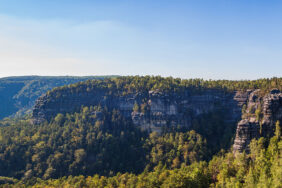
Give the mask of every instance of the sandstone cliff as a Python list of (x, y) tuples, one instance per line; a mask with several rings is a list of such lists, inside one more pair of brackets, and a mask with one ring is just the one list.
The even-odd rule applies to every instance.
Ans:
[(250, 142), (253, 138), (258, 138), (262, 136), (265, 137), (269, 137), (273, 135), (276, 121), (279, 120), (281, 123), (282, 117), (282, 93), (278, 89), (274, 89), (270, 91), (270, 92), (263, 96), (260, 95), (260, 90), (256, 90), (252, 92), (249, 96), (244, 114), (243, 113), (243, 118), (238, 124), (236, 132), (236, 136), (233, 148), (235, 152), (237, 151), (242, 152), (243, 150), (250, 151), (248, 146)]
[[(82, 87), (83, 92), (73, 92), (69, 89), (62, 90), (60, 93), (52, 92), (38, 99), (33, 111), (34, 123), (40, 123), (46, 120), (49, 121), (59, 113), (69, 113), (79, 111), (82, 106), (92, 106), (97, 105), (106, 106), (110, 109), (118, 109), (126, 117), (132, 119), (134, 125), (139, 126), (144, 129), (160, 132), (162, 127), (167, 126), (190, 126), (193, 119), (194, 118), (202, 114), (221, 109), (226, 113), (226, 117), (225, 121), (231, 123), (236, 123), (241, 117), (241, 110), (242, 106), (246, 101), (250, 92), (225, 92), (221, 90), (210, 89), (198, 94), (192, 94), (188, 89), (180, 94), (175, 92), (167, 93), (156, 90), (134, 93), (123, 95), (109, 94), (107, 90), (103, 89), (92, 89), (92, 90)], [(139, 107), (134, 110), (134, 106)]]
[(262, 94), (259, 90), (251, 90), (230, 92), (220, 89), (204, 89), (198, 92), (194, 92), (188, 88), (180, 92), (165, 92), (157, 89), (153, 90), (144, 90), (137, 92), (114, 92), (106, 86), (101, 86), (82, 84), (76, 87), (72, 86), (65, 87), (61, 89), (52, 91), (41, 97), (37, 101), (33, 111), (33, 115), (34, 123), (38, 124), (44, 121), (51, 121), (59, 112), (63, 114), (77, 112), (81, 109), (81, 106), (95, 106), (100, 105), (111, 110), (116, 109), (120, 111), (124, 117), (131, 119), (134, 125), (146, 130), (161, 132), (163, 127), (181, 126), (190, 127), (194, 119), (204, 114), (219, 110), (224, 112), (223, 119), (227, 126), (231, 124), (235, 125), (238, 122), (235, 141), (233, 147), (235, 151), (242, 152), (245, 148), (248, 152), (248, 146), (252, 138), (257, 138), (261, 136), (269, 136), (273, 134), (274, 123), (278, 120), (282, 121), (282, 95), (280, 91), (275, 89), (266, 94)]

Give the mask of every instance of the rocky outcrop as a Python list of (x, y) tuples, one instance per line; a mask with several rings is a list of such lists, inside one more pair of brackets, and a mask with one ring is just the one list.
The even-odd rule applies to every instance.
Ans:
[[(107, 106), (108, 109), (118, 109), (125, 117), (130, 118), (135, 125), (141, 127), (142, 129), (160, 132), (163, 126), (184, 126), (188, 127), (191, 125), (193, 118), (212, 111), (221, 110), (225, 113), (225, 121), (229, 123), (237, 123), (241, 117), (241, 109), (243, 104), (245, 104), (248, 98), (250, 91), (244, 92), (227, 92), (222, 90), (210, 89), (195, 94), (190, 92), (189, 89), (181, 93), (164, 93), (158, 90), (146, 91), (137, 93), (133, 93), (125, 95), (115, 94), (109, 94), (107, 90), (103, 89), (90, 89), (81, 85), (80, 92), (74, 92), (73, 89), (67, 88), (63, 89), (59, 92), (51, 92), (38, 99), (33, 111), (33, 115), (34, 123), (40, 123), (44, 121), (49, 121), (59, 113), (72, 113), (80, 110), (81, 106), (92, 106), (96, 105)], [(139, 107), (133, 110), (135, 105)]]
[(245, 150), (248, 152), (249, 148), (248, 146), (250, 142), (253, 138), (258, 138), (259, 136), (259, 126), (257, 122), (252, 122), (246, 119), (243, 119), (238, 123), (236, 132), (236, 136), (233, 147), (234, 151), (238, 151), (241, 152)]
[(258, 138), (262, 136), (265, 137), (269, 137), (273, 135), (276, 121), (278, 120), (281, 121), (282, 119), (282, 93), (277, 89), (273, 89), (267, 94), (261, 97), (260, 90), (256, 90), (250, 93), (248, 101), (246, 110), (243, 115), (243, 118), (238, 124), (236, 132), (236, 137), (234, 143), (234, 147), (233, 145), (234, 152), (241, 152), (245, 150), (248, 152), (249, 150), (249, 144), (253, 138)]
[(50, 121), (59, 113), (65, 114), (80, 111), (81, 106), (94, 106), (98, 105), (105, 106), (109, 109), (118, 109), (124, 117), (131, 119), (134, 125), (142, 128), (140, 129), (160, 132), (163, 127), (172, 126), (181, 126), (190, 127), (194, 119), (206, 113), (217, 111), (224, 111), (224, 121), (228, 124), (235, 124), (239, 122), (237, 126), (236, 135), (233, 147), (234, 151), (240, 152), (249, 150), (248, 145), (253, 138), (257, 138), (261, 136), (267, 137), (273, 135), (275, 122), (279, 119), (282, 123), (282, 93), (275, 88), (265, 95), (259, 90), (253, 90), (230, 92), (214, 89), (206, 89), (200, 92), (192, 92), (188, 89), (180, 93), (172, 92), (164, 92), (157, 90), (146, 91), (126, 94), (120, 93), (114, 93), (104, 87), (89, 86), (81, 84), (79, 88), (73, 87), (65, 87), (62, 89), (52, 91), (41, 97), (37, 101), (33, 111), (33, 115), (34, 123), (38, 124), (44, 121)]
[(263, 98), (263, 105), (262, 109), (263, 109), (262, 132), (262, 136), (270, 136), (273, 134), (273, 130), (275, 126), (276, 121), (279, 120), (281, 123), (282, 117), (282, 94), (279, 90), (275, 89), (270, 92), (270, 93)]

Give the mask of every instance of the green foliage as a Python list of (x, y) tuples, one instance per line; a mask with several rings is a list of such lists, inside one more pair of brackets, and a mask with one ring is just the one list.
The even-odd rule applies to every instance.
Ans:
[(207, 152), (205, 140), (198, 134), (194, 131), (186, 132), (170, 132), (160, 135), (153, 133), (149, 135), (133, 125), (131, 120), (126, 120), (118, 110), (109, 111), (105, 108), (99, 106), (91, 107), (82, 107), (80, 113), (68, 114), (58, 114), (49, 124), (35, 125), (30, 124), (30, 120), (24, 120), (16, 122), (12, 121), (10, 126), (0, 127), (0, 176), (7, 176), (27, 180), (33, 177), (39, 177), (43, 179), (56, 178), (72, 175), (92, 175), (96, 173), (100, 175), (112, 175), (118, 172), (128, 172), (139, 173), (143, 171), (145, 167), (152, 169), (161, 163), (162, 165), (166, 165), (168, 169), (178, 168), (183, 164), (190, 164), (206, 158)]
[(242, 107), (242, 115), (244, 115), (246, 113), (247, 107), (245, 103)]
[(21, 77), (8, 77), (0, 79), (0, 99), (1, 103), (0, 108), (0, 119), (13, 115), (18, 117), (31, 112), (32, 107), (34, 104), (36, 99), (48, 91), (56, 87), (75, 83), (92, 79), (101, 79), (115, 77), (117, 76), (99, 76), (79, 77), (63, 76), (59, 77), (37, 76), (23, 76)]
[[(193, 188), (196, 187), (249, 187), (269, 187), (280, 188), (282, 185), (282, 142), (278, 140), (276, 136), (275, 136), (269, 140), (269, 144), (265, 146), (265, 139), (253, 140), (251, 144), (251, 150), (249, 154), (243, 153), (238, 153), (235, 155), (232, 153), (220, 153), (214, 157), (210, 162), (196, 162), (190, 165), (182, 164), (180, 168), (176, 168), (170, 169), (160, 163), (151, 171), (145, 170), (141, 173), (137, 175), (130, 173), (118, 173), (114, 176), (108, 177), (96, 175), (92, 176), (70, 176), (57, 179), (41, 180), (43, 179), (32, 179), (25, 181), (15, 182), (14, 185), (10, 185), (6, 184), (6, 187), (24, 187), (31, 186), (39, 188), (44, 187), (108, 187), (165, 187), (163, 188), (170, 187), (189, 187)], [(151, 135), (151, 137), (155, 137), (157, 135)]]
[[(152, 90), (158, 90), (166, 92), (175, 92), (182, 93), (189, 89), (190, 94), (200, 93), (208, 89), (217, 89), (227, 91), (255, 89), (261, 89), (262, 94), (263, 93), (273, 88), (277, 88), (282, 90), (281, 86), (282, 78), (277, 78), (253, 80), (236, 81), (224, 80), (214, 80), (192, 79), (182, 79), (169, 77), (165, 78), (158, 76), (146, 76), (142, 77), (138, 76), (121, 77), (113, 76), (74, 77), (50, 77), (28, 76), (21, 77), (9, 77), (0, 79), (0, 98), (1, 102), (0, 111), (0, 119), (13, 115), (19, 117), (25, 114), (30, 113), (36, 99), (44, 93), (51, 94), (50, 90), (54, 88), (55, 91), (60, 91), (69, 88), (74, 92), (84, 91), (89, 92), (93, 90), (107, 90), (107, 95), (124, 95), (129, 93), (144, 92)], [(60, 92), (54, 92), (55, 97), (60, 97)], [(85, 81), (87, 80), (93, 80), (91, 81)], [(74, 84), (71, 86), (68, 84)]]
[(141, 140), (148, 134), (135, 128), (131, 123), (124, 119), (118, 111), (109, 112), (104, 109), (98, 110), (99, 107), (92, 107), (88, 110), (82, 109), (80, 113), (68, 114), (64, 115), (58, 114), (54, 120), (49, 124), (45, 124), (38, 126), (30, 124), (29, 121), (13, 122), (11, 126), (0, 127), (0, 175), (28, 179), (30, 175), (47, 179), (50, 178), (56, 178), (68, 175), (80, 175), (78, 174), (88, 175), (96, 173), (103, 175), (107, 175), (113, 172), (139, 172), (143, 170), (145, 161), (145, 152), (142, 146), (145, 141)]
[(260, 106), (259, 108), (255, 110), (255, 112), (256, 120), (260, 122), (262, 118), (262, 114)]
[[(0, 184), (6, 184), (2, 187), (130, 187), (281, 187), (282, 171), (282, 151), (281, 130), (279, 122), (276, 123), (276, 132), (274, 137), (270, 139), (262, 138), (258, 140), (253, 140), (250, 145), (250, 153), (234, 154), (230, 152), (226, 153), (222, 151), (218, 153), (220, 149), (229, 149), (235, 130), (235, 125), (229, 125), (223, 121), (225, 114), (223, 109), (205, 114), (193, 119), (191, 130), (165, 127), (162, 134), (144, 132), (132, 124), (132, 119), (124, 118), (118, 110), (99, 106), (82, 106), (80, 111), (72, 114), (58, 114), (48, 123), (46, 122), (40, 125), (31, 125), (29, 117), (22, 119), (6, 119), (0, 122), (0, 177)], [(262, 93), (275, 87), (281, 90), (281, 78), (263, 79), (251, 81), (237, 81), (217, 80), (219, 81), (196, 79), (184, 80), (171, 78), (153, 77), (148, 76), (142, 77), (122, 77), (103, 80), (93, 80), (56, 88), (46, 94), (54, 97), (62, 97), (62, 91), (69, 89), (72, 93), (82, 92), (103, 91), (106, 97), (113, 95), (121, 96), (131, 94), (145, 95), (144, 99), (134, 106), (134, 110), (145, 114), (148, 110), (146, 103), (148, 92), (154, 90), (165, 92), (169, 95), (174, 94), (182, 95), (189, 91), (189, 95), (198, 94), (208, 90), (218, 89), (228, 93), (237, 90), (255, 89), (260, 88)], [(19, 84), (17, 89), (12, 92), (15, 96), (23, 85)], [(256, 117), (260, 117), (258, 111)]]
[(133, 109), (134, 112), (139, 112), (140, 110), (138, 103), (135, 102)]
[(149, 138), (146, 143), (147, 147), (151, 148), (150, 157), (150, 164), (155, 166), (160, 163), (164, 165), (169, 169), (174, 168), (178, 168), (182, 164), (191, 164), (198, 161), (203, 160), (207, 155), (206, 141), (198, 134), (193, 130), (185, 133), (179, 132), (175, 132), (167, 133), (163, 135), (159, 136), (154, 132), (150, 134)]
[(206, 90), (210, 89), (214, 89), (226, 91), (244, 90), (251, 89), (261, 89), (261, 93), (268, 91), (273, 88), (277, 88), (282, 90), (281, 84), (282, 78), (277, 78), (253, 80), (238, 81), (222, 80), (214, 80), (192, 79), (182, 79), (169, 77), (153, 76), (127, 76), (125, 77), (107, 78), (103, 80), (89, 80), (85, 82), (79, 82), (75, 84), (68, 86), (64, 86), (53, 89), (53, 92), (48, 93), (56, 96), (59, 92), (68, 89), (70, 89), (72, 93), (97, 90), (101, 91), (105, 91), (109, 95), (118, 95), (120, 96), (131, 93), (145, 93), (151, 90), (157, 90), (162, 92), (171, 93), (183, 93), (189, 89), (189, 93), (192, 94), (204, 92)]
[(7, 177), (1, 177), (0, 175), (0, 185), (5, 184), (14, 184), (18, 182), (18, 180), (13, 178)]
[[(245, 153), (240, 154), (238, 153), (234, 156), (233, 154), (229, 153), (224, 156), (220, 157), (215, 157), (210, 163), (210, 168), (216, 177), (214, 180), (216, 185), (219, 187), (282, 187), (282, 158), (281, 154), (282, 150), (282, 141), (279, 142), (276, 137), (270, 139), (268, 146), (265, 146), (266, 140), (262, 138), (258, 140), (252, 140), (250, 147), (251, 149), (250, 154), (246, 155)], [(216, 163), (218, 165), (213, 165)]]
[(278, 139), (282, 138), (281, 137), (281, 130), (280, 121), (278, 120), (275, 125), (275, 135), (277, 138)]
[(230, 148), (233, 141), (234, 134), (236, 130), (236, 124), (228, 123), (223, 120), (226, 119), (226, 114), (224, 109), (221, 110), (215, 111), (213, 111), (199, 116), (193, 120), (191, 129), (194, 130), (202, 136), (207, 142), (207, 150), (209, 158), (211, 158), (214, 154), (218, 152), (222, 149), (226, 150)]

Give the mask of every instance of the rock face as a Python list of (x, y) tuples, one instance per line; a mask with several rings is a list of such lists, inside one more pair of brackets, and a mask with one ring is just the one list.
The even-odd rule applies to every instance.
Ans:
[(259, 95), (260, 90), (256, 90), (250, 93), (249, 96), (245, 113), (243, 114), (243, 118), (238, 124), (236, 132), (236, 137), (234, 143), (234, 147), (233, 145), (234, 152), (241, 152), (245, 150), (248, 152), (249, 150), (249, 144), (253, 138), (258, 138), (262, 136), (265, 137), (269, 137), (273, 135), (276, 121), (280, 121), (281, 123), (282, 117), (282, 93), (278, 89), (274, 89), (264, 96)]
[(258, 90), (253, 90), (230, 92), (222, 91), (224, 90), (209, 89), (196, 93), (192, 92), (188, 89), (179, 94), (174, 92), (166, 93), (156, 90), (132, 93), (128, 94), (113, 93), (109, 90), (104, 88), (90, 88), (86, 85), (79, 85), (79, 93), (76, 88), (66, 87), (58, 91), (50, 92), (38, 99), (34, 108), (33, 113), (34, 124), (38, 124), (44, 121), (50, 121), (59, 113), (65, 114), (80, 111), (81, 106), (93, 106), (100, 105), (106, 107), (111, 110), (116, 109), (120, 111), (124, 117), (131, 119), (134, 125), (146, 130), (161, 132), (163, 127), (172, 126), (191, 126), (193, 119), (207, 113), (219, 110), (224, 111), (224, 121), (235, 125), (239, 121), (236, 132), (236, 136), (233, 147), (234, 151), (240, 152), (249, 150), (248, 145), (253, 138), (257, 138), (261, 136), (267, 137), (273, 135), (275, 124), (278, 119), (282, 122), (282, 94), (279, 90), (275, 89), (264, 95)]
[[(241, 108), (246, 102), (251, 91), (243, 92), (234, 92), (230, 93), (219, 90), (212, 89), (196, 94), (192, 94), (188, 89), (181, 94), (177, 93), (164, 93), (157, 90), (151, 91), (147, 91), (140, 93), (134, 93), (123, 95), (109, 94), (107, 90), (95, 89), (90, 89), (84, 88), (80, 88), (84, 92), (74, 92), (67, 88), (59, 92), (52, 92), (38, 99), (33, 111), (33, 115), (34, 123), (40, 123), (44, 121), (49, 121), (59, 113), (72, 113), (80, 110), (81, 106), (92, 106), (96, 105), (107, 106), (108, 109), (117, 109), (126, 117), (132, 119), (133, 124), (142, 128), (142, 129), (160, 132), (163, 126), (184, 126), (188, 127), (191, 125), (193, 118), (212, 111), (224, 109), (226, 119), (225, 120), (226, 122), (235, 124), (241, 119)], [(137, 104), (138, 108), (133, 110)]]

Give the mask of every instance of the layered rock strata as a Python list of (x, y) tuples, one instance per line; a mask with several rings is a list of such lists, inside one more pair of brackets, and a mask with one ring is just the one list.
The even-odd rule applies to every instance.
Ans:
[[(198, 94), (191, 94), (189, 90), (187, 90), (182, 93), (164, 93), (157, 90), (139, 93), (133, 93), (125, 95), (120, 95), (108, 94), (106, 90), (90, 90), (85, 88), (83, 92), (72, 92), (71, 89), (66, 89), (59, 92), (52, 92), (38, 99), (33, 111), (34, 123), (38, 124), (44, 121), (49, 121), (59, 113), (72, 113), (80, 110), (81, 106), (92, 106), (96, 105), (107, 106), (108, 109), (117, 109), (126, 117), (132, 119), (134, 125), (139, 126), (143, 129), (160, 132), (163, 126), (184, 126), (188, 127), (191, 125), (193, 118), (212, 111), (224, 109), (225, 117), (225, 121), (229, 123), (237, 123), (241, 117), (241, 108), (246, 102), (251, 91), (243, 92), (238, 91), (229, 93), (221, 90), (214, 90), (210, 89)], [(135, 105), (138, 105), (139, 109), (133, 110)]]
[(249, 145), (252, 139), (261, 137), (261, 136), (265, 137), (269, 137), (273, 135), (275, 127), (275, 123), (278, 121), (282, 122), (282, 93), (277, 89), (273, 89), (267, 94), (263, 96), (260, 95), (260, 91), (256, 90), (250, 93), (247, 104), (246, 110), (243, 115), (243, 118), (238, 124), (236, 132), (236, 135), (233, 147), (234, 152), (242, 152), (245, 150), (249, 153)]
[(263, 95), (260, 90), (253, 90), (229, 92), (213, 89), (207, 89), (196, 94), (187, 90), (180, 93), (171, 92), (165, 93), (158, 90), (147, 91), (127, 94), (125, 95), (121, 94), (111, 93), (106, 89), (89, 88), (83, 85), (79, 87), (79, 92), (76, 92), (75, 88), (67, 88), (57, 91), (48, 93), (38, 99), (33, 111), (34, 124), (39, 124), (45, 121), (50, 121), (59, 113), (71, 113), (80, 111), (81, 106), (94, 106), (98, 105), (105, 106), (109, 109), (116, 109), (120, 111), (124, 117), (131, 119), (134, 125), (140, 127), (145, 130), (155, 131), (160, 132), (164, 126), (191, 126), (193, 119), (198, 117), (203, 114), (219, 110), (224, 111), (224, 120), (227, 124), (240, 122), (237, 125), (236, 135), (233, 147), (235, 152), (249, 151), (249, 144), (253, 138), (258, 138), (261, 136), (268, 137), (273, 135), (276, 120), (282, 122), (282, 93), (275, 88), (268, 93)]

